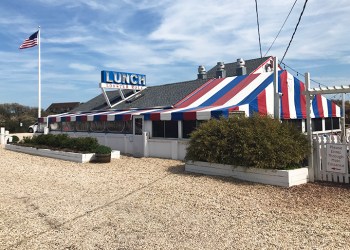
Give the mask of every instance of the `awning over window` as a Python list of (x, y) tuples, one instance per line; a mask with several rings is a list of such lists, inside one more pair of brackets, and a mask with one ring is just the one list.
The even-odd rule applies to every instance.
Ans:
[[(186, 97), (174, 105), (174, 108), (168, 109), (128, 110), (119, 110), (99, 111), (88, 113), (77, 113), (73, 114), (69, 113), (61, 114), (48, 117), (49, 123), (60, 122), (87, 121), (106, 121), (129, 120), (136, 115), (143, 115), (145, 120), (207, 120), (213, 118), (217, 118), (221, 116), (228, 117), (230, 112), (239, 111), (243, 111), (248, 117), (255, 113), (259, 113), (265, 115), (274, 115), (274, 100), (273, 73), (261, 73), (248, 75), (215, 79), (211, 79)], [(280, 98), (280, 115), (281, 119), (306, 119), (306, 98), (302, 93), (305, 89), (305, 84), (286, 71), (279, 71), (279, 91), (282, 95)], [(311, 118), (341, 117), (340, 107), (331, 101), (320, 95), (316, 95), (312, 102), (312, 107)], [(40, 118), (38, 122), (46, 122), (47, 118)]]

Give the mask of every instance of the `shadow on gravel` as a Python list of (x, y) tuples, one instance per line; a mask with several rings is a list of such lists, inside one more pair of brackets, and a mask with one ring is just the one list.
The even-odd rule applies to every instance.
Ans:
[(204, 177), (220, 181), (234, 183), (232, 184), (246, 186), (250, 186), (265, 185), (263, 184), (257, 183), (240, 180), (232, 177), (217, 176), (213, 175), (208, 175), (197, 173), (189, 172), (185, 171), (185, 163), (184, 163), (180, 165), (170, 166), (167, 170), (169, 173), (174, 174), (186, 176), (197, 177)]

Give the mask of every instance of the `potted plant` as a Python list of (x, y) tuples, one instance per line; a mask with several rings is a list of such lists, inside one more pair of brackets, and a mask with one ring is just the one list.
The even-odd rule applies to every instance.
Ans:
[(95, 154), (95, 162), (106, 163), (110, 162), (111, 160), (111, 151), (112, 151), (110, 147), (102, 145), (98, 145), (100, 146), (97, 146), (94, 152)]

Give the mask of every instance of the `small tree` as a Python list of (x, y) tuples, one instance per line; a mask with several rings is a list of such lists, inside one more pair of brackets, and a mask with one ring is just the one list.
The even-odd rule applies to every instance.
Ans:
[(299, 167), (308, 154), (309, 150), (307, 138), (293, 126), (283, 123), (266, 116), (255, 115), (249, 118), (243, 117), (226, 119), (222, 118), (218, 120), (214, 119), (202, 124), (197, 130), (192, 133), (189, 145), (187, 151), (186, 159), (189, 160), (203, 161), (249, 167), (283, 169), (293, 167)]

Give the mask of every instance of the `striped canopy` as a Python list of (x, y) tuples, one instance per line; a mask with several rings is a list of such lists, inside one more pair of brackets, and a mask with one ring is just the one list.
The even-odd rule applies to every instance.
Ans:
[[(273, 73), (268, 73), (252, 74), (248, 75), (215, 79), (210, 79), (199, 88), (174, 105), (174, 108), (168, 109), (126, 110), (115, 110), (75, 114), (70, 113), (57, 115), (49, 117), (49, 123), (64, 121), (106, 121), (129, 120), (136, 115), (143, 115), (145, 120), (206, 120), (222, 116), (227, 117), (231, 111), (244, 111), (247, 116), (251, 116), (254, 113), (259, 113), (265, 115), (274, 115), (274, 100)], [(281, 119), (306, 119), (306, 98), (302, 93), (305, 89), (305, 84), (286, 71), (279, 71), (279, 92), (283, 94), (280, 99), (280, 115)], [(336, 104), (320, 95), (316, 95), (312, 102), (312, 107), (311, 118), (341, 117), (340, 108)], [(47, 121), (42, 118), (41, 122)]]

